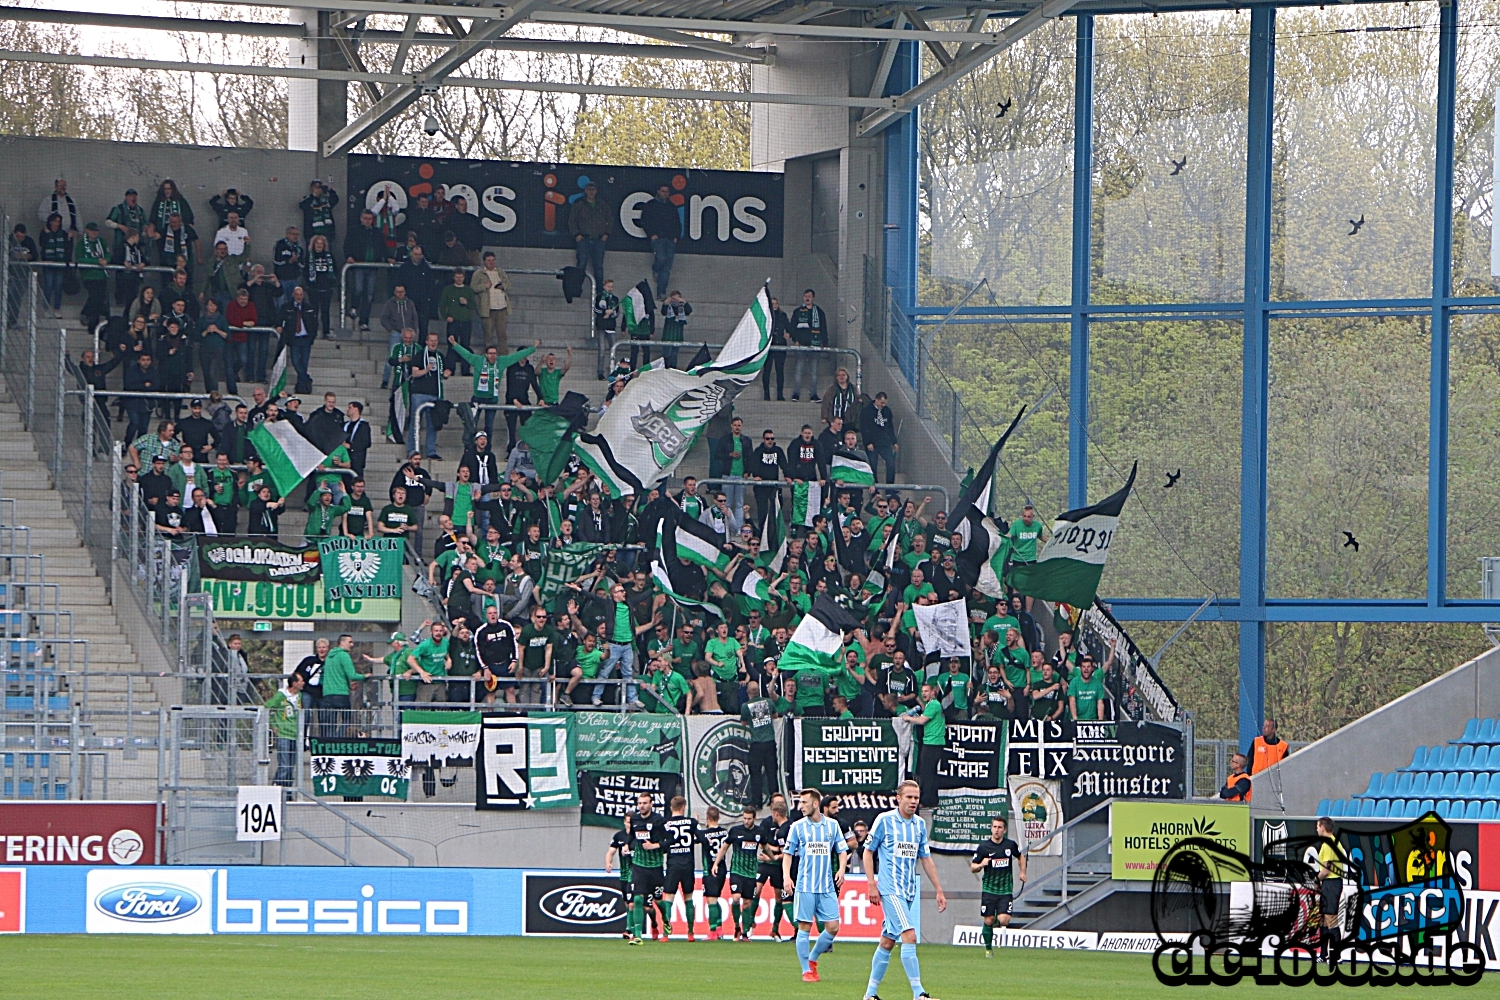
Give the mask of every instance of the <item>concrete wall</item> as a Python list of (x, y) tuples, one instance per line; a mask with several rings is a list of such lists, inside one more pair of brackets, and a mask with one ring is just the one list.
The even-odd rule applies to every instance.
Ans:
[(1312, 816), (1322, 798), (1344, 798), (1364, 792), (1372, 773), (1392, 771), (1410, 764), (1415, 747), (1443, 743), (1460, 737), (1469, 718), (1500, 716), (1500, 649), (1493, 649), (1287, 757), (1282, 763), (1253, 777), (1253, 816)]

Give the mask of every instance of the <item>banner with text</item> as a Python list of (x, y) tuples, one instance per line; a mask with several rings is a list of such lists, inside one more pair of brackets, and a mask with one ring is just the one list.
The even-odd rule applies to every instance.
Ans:
[(579, 805), (571, 715), (538, 713), (526, 717), (498, 715), (481, 717), (475, 808), (484, 809), (541, 809)]
[(781, 257), (783, 244), (783, 177), (781, 173), (434, 158), (354, 154), (348, 157), (348, 232), (357, 230), (363, 210), (388, 214), (397, 240), (404, 242), (406, 232), (415, 227), (418, 197), (442, 190), (450, 205), (464, 197), (469, 218), (425, 226), (434, 243), (442, 230), (453, 230), (469, 250), (514, 247), (574, 249), (568, 215), (584, 197), (584, 187), (592, 181), (610, 217), (609, 251), (651, 252), (641, 221), (642, 209), (665, 184), (682, 232), (676, 253), (769, 257)]
[(1169, 800), (1186, 798), (1186, 757), (1183, 731), (1170, 724), (1146, 722), (1074, 722), (1070, 720), (1029, 720), (1011, 720), (1008, 738), (1008, 774), (1056, 780), (1061, 782), (1065, 820), (1074, 818), (1105, 799), (1119, 797)]
[(638, 796), (643, 793), (652, 795), (655, 810), (665, 815), (671, 798), (682, 793), (682, 776), (672, 772), (644, 773), (603, 773), (592, 771), (579, 771), (578, 777), (581, 805), (581, 825), (622, 828), (624, 815), (636, 810)]
[[(1061, 785), (1059, 781), (1012, 775), (1007, 779), (1013, 817), (1008, 827), (1008, 835), (1030, 853), (1039, 856), (1060, 856), (1062, 852), (1062, 837), (1046, 840), (1062, 826), (1064, 810), (1061, 801)], [(1033, 847), (1044, 841), (1045, 846)]]
[(401, 713), (402, 743), (406, 759), (410, 765), (441, 767), (446, 766), (473, 766), (480, 738), (481, 712), (407, 710)]
[(1111, 877), (1118, 880), (1152, 880), (1163, 857), (1180, 841), (1191, 838), (1207, 839), (1249, 858), (1252, 851), (1249, 805), (1229, 804), (1131, 802), (1119, 801), (1110, 805)]
[(801, 718), (795, 724), (794, 776), (798, 788), (816, 787), (825, 795), (894, 790), (899, 780), (899, 749), (894, 726), (889, 719), (837, 720), (818, 718)]
[(391, 600), (400, 601), (405, 547), (405, 538), (368, 538), (332, 537), (319, 540), (318, 545), (326, 602)]
[[(692, 812), (699, 815), (706, 806), (716, 806), (726, 817), (738, 814), (751, 795), (751, 731), (738, 718), (708, 715), (695, 715), (687, 718), (689, 754), (687, 772)], [(773, 721), (779, 733), (783, 720), (778, 719)], [(772, 755), (776, 744), (770, 744)]]
[(981, 841), (990, 836), (990, 820), (997, 816), (1009, 819), (1010, 808), (1009, 793), (1004, 789), (987, 789), (959, 788), (939, 791), (939, 803), (931, 815), (930, 832), (931, 849), (939, 853), (960, 854), (969, 853), (976, 849)]
[(946, 727), (946, 743), (941, 749), (937, 769), (938, 789), (1001, 789), (1004, 785), (1007, 724), (1001, 721), (983, 722), (949, 723)]
[(300, 545), (287, 545), (263, 536), (206, 536), (197, 540), (199, 576), (208, 579), (295, 584), (309, 583), (320, 578), (321, 565), (317, 548)]
[(409, 767), (400, 740), (388, 739), (349, 739), (333, 740), (309, 739), (314, 792), (318, 796), (343, 796), (382, 797), (403, 800), (407, 799)]
[(577, 751), (576, 768), (580, 770), (605, 771), (681, 771), (684, 759), (682, 722), (679, 717), (668, 714), (645, 713), (577, 712), (572, 714)]

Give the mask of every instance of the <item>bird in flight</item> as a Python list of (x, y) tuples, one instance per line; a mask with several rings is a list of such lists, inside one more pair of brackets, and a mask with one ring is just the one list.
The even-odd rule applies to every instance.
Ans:
[(1357, 221), (1352, 219), (1347, 220), (1352, 227), (1349, 233), (1345, 235), (1352, 236), (1357, 234), (1365, 224), (1365, 217), (1362, 213), (1360, 217)]
[(1169, 157), (1169, 161), (1174, 166), (1169, 176), (1176, 176), (1182, 172), (1188, 162), (1188, 158), (1185, 154), (1180, 161), (1174, 160)]
[(1352, 547), (1356, 553), (1359, 551), (1359, 543), (1353, 534), (1347, 531), (1343, 531), (1344, 539), (1343, 547), (1347, 548)]
[(1182, 474), (1180, 469), (1173, 473), (1167, 473), (1167, 482), (1163, 488), (1166, 489), (1172, 489)]
[(999, 112), (994, 118), (999, 119), (1005, 118), (1007, 111), (1012, 107), (1013, 99), (1008, 98), (996, 104)]

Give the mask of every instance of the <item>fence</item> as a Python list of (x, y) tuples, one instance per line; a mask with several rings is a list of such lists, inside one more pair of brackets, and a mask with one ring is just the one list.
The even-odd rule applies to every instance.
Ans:
[[(340, 317), (347, 317), (349, 313), (348, 277), (351, 269), (366, 269), (396, 272), (403, 265), (377, 262), (363, 263), (345, 263), (340, 272)], [(502, 269), (507, 276), (549, 276), (561, 281), (564, 273), (560, 270), (528, 269)], [(592, 304), (596, 296), (593, 274), (585, 274), (590, 292), (584, 319), (589, 337), (593, 335)], [(431, 270), (451, 275), (454, 271), (463, 270), (471, 273), (479, 268), (432, 264), (428, 262)], [(434, 289), (435, 294), (441, 289)]]
[[(617, 357), (632, 349), (656, 347), (659, 351), (704, 348), (714, 349), (724, 347), (723, 343), (702, 341), (682, 342), (618, 339), (610, 349), (609, 360), (613, 366)], [(786, 353), (848, 355), (854, 357), (855, 367), (853, 382), (857, 393), (862, 392), (863, 355), (859, 350), (851, 347), (808, 347), (789, 345), (774, 347), (770, 350)], [(679, 354), (677, 363), (685, 363)]]

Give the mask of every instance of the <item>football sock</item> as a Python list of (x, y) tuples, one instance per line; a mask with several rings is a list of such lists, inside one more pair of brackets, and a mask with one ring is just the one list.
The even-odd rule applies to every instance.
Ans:
[(633, 897), (629, 915), (629, 928), (633, 936), (639, 937), (643, 936), (644, 926), (644, 898), (639, 895)]
[(826, 929), (821, 932), (813, 945), (810, 955), (810, 959), (814, 961), (831, 947), (834, 941), (834, 936)]
[(658, 925), (663, 934), (669, 934), (671, 929), (670, 904), (666, 899), (657, 901), (656, 906), (658, 917)]
[(922, 986), (920, 975), (920, 966), (917, 954), (917, 945), (913, 942), (901, 942), (901, 961), (907, 975), (914, 997), (920, 997), (925, 991)]
[(809, 959), (810, 944), (809, 939), (810, 935), (808, 930), (798, 928), (796, 935), (796, 950), (803, 972), (806, 973), (810, 971)]
[(708, 899), (705, 904), (709, 929), (711, 931), (717, 930), (722, 921), (722, 909), (724, 905), (722, 898)]
[(743, 930), (742, 904), (737, 901), (731, 901), (731, 914), (733, 919), (734, 929), (737, 933)]
[(994, 927), (988, 924), (984, 924), (982, 932), (982, 937), (983, 943), (986, 949), (992, 948), (993, 944)]
[(876, 996), (878, 992), (878, 987), (884, 976), (891, 959), (891, 951), (877, 945), (872, 961), (871, 974), (866, 992), (867, 997)]
[(757, 899), (744, 902), (742, 910), (742, 916), (744, 933), (748, 936), (752, 932), (755, 921), (755, 916), (758, 905)]
[[(695, 922), (695, 907), (690, 895), (685, 900), (686, 922), (687, 933), (693, 933)], [(712, 907), (711, 901), (705, 901), (705, 907)]]

